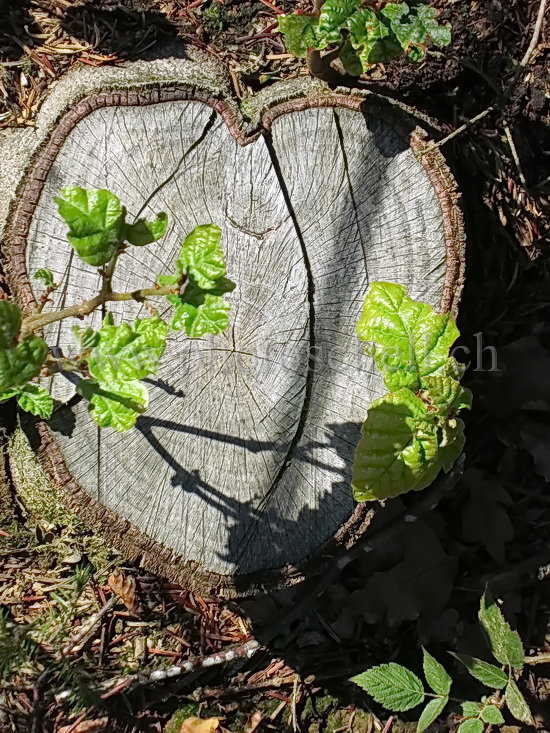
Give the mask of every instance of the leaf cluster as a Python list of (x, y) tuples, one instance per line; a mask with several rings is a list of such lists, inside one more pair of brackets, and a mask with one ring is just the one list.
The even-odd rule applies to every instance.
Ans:
[(390, 392), (374, 402), (370, 407), (354, 457), (352, 484), (355, 500), (362, 501), (391, 498), (411, 490), (421, 490), (433, 481), (441, 469), (448, 472), (462, 451), (464, 444), (464, 425), (456, 413), (471, 406), (471, 392), (460, 385), (463, 369), (448, 352), (459, 334), (451, 314), (436, 314), (429, 305), (411, 299), (403, 286), (391, 283), (375, 282), (370, 286), (357, 327), (358, 338), (369, 343), (367, 351), (374, 359)]
[[(501, 708), (505, 705), (516, 720), (531, 726), (534, 722), (529, 707), (514, 679), (514, 674), (521, 672), (524, 662), (524, 649), (518, 633), (512, 630), (490, 593), (486, 591), (481, 599), (478, 617), (480, 625), (492, 655), (501, 666), (497, 666), (477, 658), (462, 654), (452, 653), (473, 677), (484, 685), (496, 691), (491, 697), (483, 697), (480, 702), (460, 701), (461, 717), (458, 733), (483, 733), (486, 724), (497, 725), (505, 723)], [(449, 702), (452, 679), (445, 668), (423, 648), (423, 670), (426, 681), (431, 691), (426, 691), (420, 678), (407, 668), (395, 663), (376, 665), (351, 679), (368, 693), (380, 704), (387, 709), (398, 712), (407, 711), (424, 703), (427, 696), (432, 698), (421, 712), (417, 727), (417, 733), (421, 733), (437, 719)]]
[[(168, 222), (166, 214), (161, 211), (152, 222), (142, 218), (132, 223), (126, 222), (127, 211), (116, 195), (106, 189), (87, 189), (74, 186), (62, 189), (62, 196), (55, 199), (60, 214), (68, 226), (68, 241), (82, 261), (91, 266), (105, 268), (99, 270), (103, 283), (97, 298), (85, 302), (78, 308), (41, 315), (50, 294), (58, 287), (51, 270), (41, 269), (34, 275), (44, 283), (46, 289), (35, 312), (25, 321), (18, 305), (10, 301), (0, 301), (0, 403), (15, 396), (20, 407), (44, 419), (51, 416), (55, 404), (46, 389), (33, 381), (42, 370), (48, 377), (60, 371), (69, 371), (78, 373), (77, 393), (88, 401), (90, 414), (100, 427), (111, 427), (121, 432), (131, 429), (148, 404), (148, 391), (141, 380), (157, 372), (170, 329), (185, 329), (187, 335), (194, 338), (222, 332), (228, 325), (230, 304), (221, 297), (236, 286), (226, 276), (225, 258), (220, 245), (221, 231), (215, 224), (198, 225), (184, 240), (172, 275), (158, 275), (156, 287), (119, 295), (112, 292), (112, 280), (117, 262), (128, 246), (143, 246), (155, 242), (166, 233)], [(73, 359), (52, 359), (44, 339), (32, 333), (43, 325), (70, 316), (83, 316), (112, 300), (132, 300), (146, 304), (153, 313), (152, 317), (115, 324), (111, 313), (107, 313), (100, 329), (73, 327), (72, 331), (79, 355)], [(158, 296), (166, 297), (175, 308), (170, 324), (162, 320), (147, 298)]]
[(438, 11), (426, 4), (386, 3), (379, 11), (372, 7), (362, 7), (361, 0), (325, 0), (318, 15), (292, 13), (279, 16), (279, 29), (283, 34), (289, 52), (298, 57), (306, 57), (309, 48), (320, 50), (339, 44), (339, 55), (346, 71), (353, 75), (360, 75), (376, 64), (388, 62), (404, 54), (414, 63), (425, 59), (428, 45), (445, 46), (451, 43), (451, 30), (449, 26), (439, 24), (437, 20)]

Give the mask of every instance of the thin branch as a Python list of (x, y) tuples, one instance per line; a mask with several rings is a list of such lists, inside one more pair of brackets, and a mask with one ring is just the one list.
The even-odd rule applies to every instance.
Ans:
[(124, 301), (129, 301), (133, 300), (141, 303), (150, 297), (161, 296), (179, 293), (181, 286), (179, 285), (139, 289), (128, 293), (101, 292), (93, 298), (58, 311), (42, 314), (31, 315), (23, 320), (21, 331), (21, 337), (52, 323), (71, 317), (81, 318), (90, 314), (99, 307), (107, 302)]

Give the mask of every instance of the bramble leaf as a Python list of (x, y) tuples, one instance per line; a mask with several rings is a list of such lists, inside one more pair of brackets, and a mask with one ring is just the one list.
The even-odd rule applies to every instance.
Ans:
[(535, 724), (532, 714), (526, 701), (514, 680), (510, 679), (510, 680), (505, 691), (505, 702), (511, 714), (518, 720), (528, 725), (534, 726)]
[(59, 213), (69, 226), (68, 239), (80, 258), (86, 263), (96, 267), (105, 264), (113, 257), (122, 238), (124, 229), (125, 210), (117, 196), (105, 189), (85, 189), (78, 187), (72, 186), (63, 189), (62, 194), (64, 198), (56, 197), (55, 201), (58, 205)]
[(487, 686), (496, 689), (501, 689), (506, 686), (509, 678), (507, 674), (501, 669), (482, 660), (467, 655), (456, 653), (450, 653), (462, 663), (473, 677)]
[(0, 299), (0, 349), (6, 349), (11, 347), (14, 343), (16, 337), (20, 330), (22, 321), (22, 315), (21, 310), (15, 302), (8, 300)]
[(87, 359), (90, 375), (96, 379), (106, 383), (128, 381), (144, 378), (149, 374), (156, 373), (159, 361), (165, 349), (168, 325), (158, 317), (144, 319), (137, 319), (132, 325), (124, 322), (119, 325), (103, 325), (98, 333), (99, 339)]
[(482, 708), (481, 704), (477, 702), (466, 701), (461, 703), (461, 711), (463, 717), (478, 717)]
[(445, 473), (449, 472), (462, 453), (465, 444), (464, 427), (464, 423), (460, 418), (455, 419), (456, 426), (452, 436), (449, 426), (446, 426), (447, 440), (445, 444), (440, 443), (438, 458)]
[(448, 697), (444, 695), (444, 697), (432, 699), (426, 706), (422, 712), (418, 722), (416, 732), (421, 733), (425, 730), (436, 720), (443, 710), (448, 702)]
[(341, 40), (341, 28), (345, 21), (360, 7), (360, 0), (326, 0), (321, 7), (319, 18), (318, 29), (320, 37), (330, 44), (338, 44)]
[(198, 305), (185, 302), (178, 296), (166, 296), (177, 306), (170, 326), (175, 330), (185, 329), (188, 336), (194, 338), (199, 338), (209, 333), (218, 334), (227, 328), (229, 321), (228, 313), (231, 306), (223, 298), (206, 293), (202, 303)]
[(462, 387), (458, 381), (451, 377), (438, 372), (438, 373), (423, 378), (423, 387), (426, 392), (430, 402), (433, 406), (435, 414), (444, 420), (449, 414), (453, 415), (462, 409), (467, 409), (471, 408), (472, 398), (472, 394), (470, 390)]
[(15, 388), (11, 389), (9, 389), (4, 392), (3, 391), (0, 395), (0, 403), (2, 403), (18, 395), (19, 394), (19, 390)]
[(13, 388), (22, 386), (37, 376), (48, 352), (48, 347), (44, 340), (34, 335), (29, 335), (14, 347), (0, 350), (0, 393), (4, 393)]
[(143, 246), (154, 242), (160, 239), (165, 234), (168, 223), (168, 218), (166, 213), (160, 212), (152, 222), (148, 221), (143, 218), (138, 219), (136, 222), (130, 225), (126, 224), (124, 231), (124, 238), (131, 244), (137, 246)]
[(362, 315), (356, 327), (360, 340), (374, 342), (374, 359), (383, 376), (386, 386), (392, 391), (405, 387), (416, 392), (424, 385), (424, 379), (441, 369), (447, 362), (450, 348), (458, 336), (459, 332), (450, 314), (436, 314), (429, 305), (412, 300), (401, 285), (383, 282), (376, 282), (371, 284), (365, 300)]
[(358, 501), (379, 500), (393, 497), (413, 489), (417, 491), (426, 486), (426, 473), (436, 462), (438, 451), (437, 429), (434, 423), (428, 418), (426, 404), (408, 389), (401, 389), (375, 401), (369, 409), (367, 418), (362, 429), (362, 435), (355, 452), (352, 481), (354, 496)]
[(524, 651), (521, 639), (517, 631), (512, 631), (488, 589), (482, 596), (478, 616), (485, 638), (494, 657), (502, 664), (508, 664), (517, 669), (521, 669), (524, 664)]
[(458, 728), (456, 733), (483, 733), (485, 727), (483, 722), (478, 719), (471, 718), (462, 722)]
[(177, 266), (180, 271), (185, 270), (194, 281), (198, 287), (207, 290), (215, 287), (217, 281), (226, 274), (226, 268), (224, 255), (220, 246), (221, 234), (220, 228), (213, 224), (196, 226), (192, 232), (188, 234), (182, 246), (181, 252), (177, 261)]
[(325, 48), (327, 44), (326, 40), (320, 36), (318, 27), (319, 19), (315, 16), (311, 15), (293, 14), (279, 15), (278, 22), (280, 32), (284, 35), (286, 47), (289, 53), (299, 58), (306, 58), (308, 48), (313, 47), (319, 49)]
[(30, 383), (22, 387), (18, 392), (17, 400), (20, 407), (24, 410), (45, 419), (49, 418), (52, 414), (54, 405), (53, 400), (49, 394), (44, 388), (37, 384)]
[(499, 725), (505, 722), (504, 718), (500, 710), (496, 706), (488, 705), (482, 709), (481, 714), (481, 719), (486, 723), (495, 725)]
[(400, 712), (411, 709), (423, 702), (425, 695), (421, 680), (412, 671), (394, 662), (373, 667), (350, 679), (374, 698), (374, 700), (389, 710)]
[(451, 41), (451, 27), (440, 25), (435, 19), (438, 14), (437, 9), (424, 5), (419, 5), (411, 8), (405, 3), (389, 3), (379, 12), (390, 20), (391, 28), (403, 50), (407, 51), (412, 61), (418, 61), (425, 57), (425, 46), (432, 43), (438, 46), (448, 45)]
[(42, 268), (35, 273), (34, 278), (43, 281), (47, 287), (54, 287), (54, 280), (52, 271), (48, 269)]
[(138, 416), (148, 407), (148, 393), (146, 387), (138, 380), (123, 382), (98, 382), (90, 380), (81, 380), (77, 386), (77, 392), (89, 401), (88, 409), (92, 417), (100, 427), (112, 427), (119, 432), (125, 432), (134, 426)]
[(425, 677), (431, 689), (438, 695), (448, 695), (451, 689), (452, 679), (443, 666), (423, 647), (423, 668)]
[(362, 65), (361, 71), (367, 71), (369, 67), (379, 63), (386, 63), (395, 58), (401, 53), (402, 49), (391, 35), (389, 25), (385, 19), (370, 8), (361, 8), (348, 19), (347, 26), (350, 32), (350, 41), (352, 46), (356, 51)]

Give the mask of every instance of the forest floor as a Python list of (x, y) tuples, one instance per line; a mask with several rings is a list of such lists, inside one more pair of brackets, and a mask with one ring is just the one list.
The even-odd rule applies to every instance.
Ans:
[[(464, 474), (446, 499), (369, 558), (353, 561), (319, 597), (310, 593), (316, 582), (232, 604), (197, 596), (94, 545), (84, 532), (38, 521), (6, 490), (0, 525), (0, 730), (39, 733), (129, 732), (206, 733), (217, 729), (215, 721), (196, 729), (180, 723), (191, 716), (220, 719), (220, 728), (237, 733), (289, 730), (319, 733), (414, 730), (415, 713), (391, 716), (347, 680), (370, 665), (394, 660), (419, 671), (423, 644), (454, 673), (457, 691), (465, 695), (486, 694), (459, 671), (448, 650), (484, 655), (476, 614), (483, 588), (489, 582), (513, 628), (518, 628), (530, 659), (519, 684), (530, 704), (538, 730), (550, 730), (550, 656), (550, 556), (550, 374), (549, 79), (550, 47), (544, 24), (525, 68), (515, 73), (533, 38), (539, 0), (435, 0), (442, 20), (452, 23), (453, 44), (416, 65), (398, 61), (364, 75), (358, 83), (407, 103), (432, 119), (441, 139), (490, 107), (491, 111), (441, 146), (461, 189), (467, 236), (467, 280), (459, 317), (462, 343), (473, 357), (465, 382), (474, 392), (474, 409), (465, 417), (467, 440)], [(72, 66), (114, 64), (126, 59), (153, 58), (165, 48), (192, 45), (205, 49), (228, 65), (241, 98), (275, 81), (309, 73), (302, 63), (288, 55), (276, 26), (277, 14), (311, 6), (286, 0), (0, 0), (0, 126), (32, 125), (48, 85)], [(270, 640), (249, 658), (211, 667), (199, 666), (205, 657), (264, 637)], [(156, 683), (150, 673), (194, 659), (196, 670)], [(461, 718), (454, 710), (435, 727), (453, 731)], [(475, 358), (480, 345), (494, 349)], [(519, 730), (510, 717), (506, 731)]]

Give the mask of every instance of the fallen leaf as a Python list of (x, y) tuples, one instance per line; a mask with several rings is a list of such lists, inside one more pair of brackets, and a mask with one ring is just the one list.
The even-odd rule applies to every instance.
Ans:
[(214, 733), (218, 730), (220, 718), (214, 718), (203, 719), (196, 717), (189, 717), (183, 721), (179, 733)]
[(74, 728), (74, 723), (59, 728), (58, 733), (84, 733), (103, 733), (107, 730), (107, 726), (109, 721), (108, 717), (104, 717), (99, 719), (83, 721), (79, 723)]
[(469, 493), (469, 498), (463, 514), (463, 537), (466, 543), (477, 543), (483, 546), (495, 560), (501, 564), (505, 563), (505, 545), (514, 538), (513, 526), (505, 507), (512, 504), (512, 499), (501, 485), (498, 480), (476, 469), (472, 468), (466, 471), (461, 482), (467, 486)]
[(401, 549), (401, 558), (393, 568), (382, 572), (377, 572), (367, 579), (363, 588), (351, 594), (347, 610), (354, 615), (362, 615), (368, 623), (375, 623), (385, 616), (390, 626), (395, 629), (402, 621), (415, 619), (425, 612), (431, 615), (443, 612), (453, 587), (454, 571), (454, 562), (444, 550), (436, 534), (426, 522), (418, 519), (414, 524), (404, 525), (400, 539)]
[(125, 574), (122, 570), (117, 569), (108, 577), (108, 584), (112, 591), (119, 596), (128, 610), (135, 614), (139, 614), (142, 609), (137, 593), (135, 576), (129, 574)]

